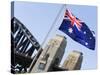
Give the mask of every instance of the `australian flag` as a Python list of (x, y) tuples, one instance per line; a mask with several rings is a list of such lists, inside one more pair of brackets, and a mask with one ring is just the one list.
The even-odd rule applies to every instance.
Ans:
[(75, 41), (79, 43), (92, 50), (96, 49), (95, 48), (95, 35), (93, 31), (91, 31), (85, 23), (76, 17), (68, 10), (66, 10), (64, 18), (62, 23), (60, 27), (59, 26), (59, 30), (60, 30), (66, 34), (70, 37)]

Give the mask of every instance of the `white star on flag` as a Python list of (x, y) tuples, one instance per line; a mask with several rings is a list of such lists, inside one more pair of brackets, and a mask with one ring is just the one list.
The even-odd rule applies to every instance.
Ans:
[(74, 29), (70, 28), (68, 29), (69, 33), (72, 33), (74, 31), (72, 30)]

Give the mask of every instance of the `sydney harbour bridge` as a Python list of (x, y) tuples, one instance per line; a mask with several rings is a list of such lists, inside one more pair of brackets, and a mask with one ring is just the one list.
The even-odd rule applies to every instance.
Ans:
[[(11, 20), (11, 72), (14, 73), (25, 73), (36, 72), (40, 72), (57, 71), (61, 71), (79, 69), (81, 68), (82, 59), (83, 59), (82, 53), (78, 52), (71, 53), (74, 55), (76, 54), (79, 57), (76, 57), (70, 58), (72, 56), (69, 56), (69, 60), (64, 62), (64, 66), (60, 67), (59, 66), (59, 65), (64, 54), (67, 42), (65, 37), (63, 36), (57, 35), (52, 39), (50, 40), (44, 49), (41, 46), (38, 41), (25, 26), (24, 24), (20, 22), (17, 18), (13, 17)], [(71, 61), (76, 61), (79, 63), (72, 62), (74, 63), (70, 62)], [(73, 67), (69, 67), (73, 64), (74, 64)], [(67, 62), (67, 64), (65, 63)], [(38, 53), (35, 53), (36, 52)]]

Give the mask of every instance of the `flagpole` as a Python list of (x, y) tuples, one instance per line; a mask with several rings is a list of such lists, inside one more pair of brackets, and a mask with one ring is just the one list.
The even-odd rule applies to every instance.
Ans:
[(55, 26), (58, 19), (62, 11), (66, 5), (65, 3), (61, 8), (56, 17), (52, 24), (52, 25), (49, 30), (43, 42), (42, 43), (42, 47), (43, 45), (47, 39), (49, 35), (52, 31), (54, 27)]
[[(63, 19), (64, 19), (64, 15), (67, 8), (66, 7), (67, 5), (65, 3), (65, 10), (64, 8), (63, 18), (62, 17), (61, 15), (59, 18), (61, 21), (62, 19), (61, 23), (62, 23)], [(55, 33), (58, 32), (59, 28), (61, 24), (58, 24), (60, 25), (56, 25), (58, 26), (55, 28)]]
[[(45, 38), (44, 39), (44, 40), (41, 45), (36, 55), (32, 61), (32, 62), (29, 68), (28, 73), (30, 73), (34, 65), (34, 62), (37, 58), (38, 54), (43, 51), (42, 49), (42, 47), (47, 39), (52, 30), (55, 25), (58, 18), (64, 8), (65, 6), (66, 8), (66, 4), (62, 5), (62, 6), (59, 12), (58, 12), (57, 16), (53, 22), (52, 25), (49, 30)], [(42, 50), (42, 51), (41, 51), (41, 50)]]

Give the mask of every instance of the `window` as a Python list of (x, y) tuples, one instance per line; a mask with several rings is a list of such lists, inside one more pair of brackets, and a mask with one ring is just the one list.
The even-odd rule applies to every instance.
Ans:
[(45, 68), (45, 64), (44, 63), (40, 63), (38, 67), (39, 69), (44, 70)]
[(44, 70), (48, 60), (49, 54), (46, 54), (41, 60), (39, 65), (38, 68), (42, 70)]

